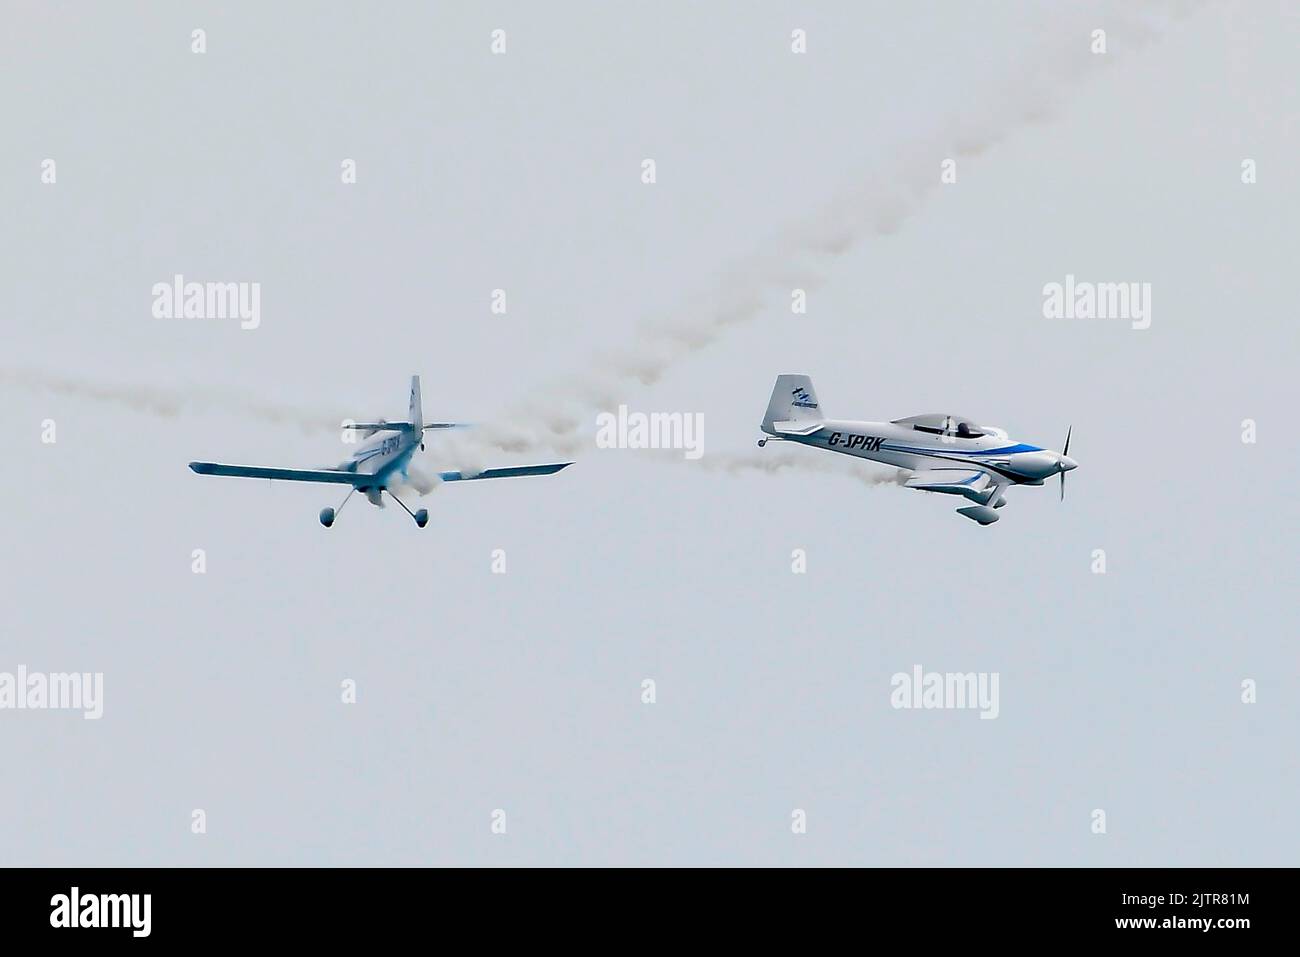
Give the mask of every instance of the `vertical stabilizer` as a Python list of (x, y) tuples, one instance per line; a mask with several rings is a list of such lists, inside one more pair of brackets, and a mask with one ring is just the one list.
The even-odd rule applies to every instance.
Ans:
[(783, 433), (815, 431), (824, 418), (809, 375), (781, 374), (777, 378), (761, 428), (766, 433), (773, 435)]
[(420, 382), (419, 375), (414, 375), (411, 380), (409, 403), (408, 421), (416, 433), (421, 432), (423, 427), (422, 406)]

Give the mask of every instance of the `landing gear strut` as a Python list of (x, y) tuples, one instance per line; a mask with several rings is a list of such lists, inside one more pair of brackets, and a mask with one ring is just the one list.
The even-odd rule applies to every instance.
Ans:
[(427, 525), (428, 519), (428, 514), (427, 510), (422, 508), (414, 512), (411, 511), (400, 498), (391, 492), (388, 492), (389, 496), (405, 511), (411, 516), (419, 528), (423, 528)]
[(343, 508), (356, 490), (355, 485), (349, 492), (337, 509), (329, 507), (323, 508), (319, 514), (319, 519), (322, 525), (327, 528), (331, 527), (336, 517), (337, 513), (341, 512)]

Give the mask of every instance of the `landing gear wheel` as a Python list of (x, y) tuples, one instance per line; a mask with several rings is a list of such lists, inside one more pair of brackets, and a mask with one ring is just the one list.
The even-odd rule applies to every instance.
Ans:
[(396, 495), (389, 491), (388, 494), (416, 523), (418, 527), (423, 528), (427, 525), (428, 519), (428, 511), (422, 508), (417, 511), (412, 512), (406, 504)]
[(335, 518), (335, 509), (331, 507), (326, 507), (321, 510), (319, 514), (320, 523), (327, 528), (331, 527)]

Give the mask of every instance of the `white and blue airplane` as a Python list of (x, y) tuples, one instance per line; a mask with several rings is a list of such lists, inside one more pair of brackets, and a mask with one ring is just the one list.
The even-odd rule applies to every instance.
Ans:
[[(419, 376), (412, 376), (409, 403), (409, 421), (346, 424), (347, 429), (363, 431), (366, 437), (376, 436), (360, 446), (347, 461), (333, 469), (307, 470), (234, 465), (208, 462), (190, 462), (189, 467), (198, 474), (351, 485), (349, 492), (337, 509), (328, 506), (320, 511), (319, 520), (327, 529), (333, 525), (336, 516), (355, 492), (361, 491), (373, 505), (382, 507), (385, 492), (411, 516), (418, 527), (425, 528), (429, 513), (423, 508), (413, 512), (392, 492), (392, 487), (408, 483), (410, 463), (415, 451), (424, 449), (424, 432), (462, 427), (454, 423), (423, 423)], [(439, 481), (448, 482), (553, 474), (573, 463), (563, 463), (497, 468), (469, 474), (459, 471), (437, 472)]]
[(984, 526), (998, 521), (1007, 488), (1018, 485), (1042, 485), (1046, 479), (1059, 474), (1063, 501), (1066, 474), (1078, 465), (1069, 455), (1070, 429), (1062, 453), (1012, 441), (1003, 429), (979, 425), (964, 416), (945, 414), (917, 415), (884, 423), (826, 419), (808, 376), (784, 374), (777, 377), (761, 429), (766, 435), (756, 443), (761, 447), (772, 441), (787, 441), (875, 461), (912, 472), (903, 483), (908, 488), (962, 496), (974, 503), (956, 511)]

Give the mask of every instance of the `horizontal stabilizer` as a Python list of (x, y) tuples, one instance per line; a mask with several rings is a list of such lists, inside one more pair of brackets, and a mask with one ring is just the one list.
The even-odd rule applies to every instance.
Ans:
[(463, 481), (496, 478), (505, 478), (553, 474), (572, 464), (571, 462), (549, 464), (488, 469), (478, 473), (466, 474), (460, 471), (439, 472), (439, 476), (443, 482)]
[(428, 423), (423, 425), (423, 430), (438, 430), (447, 429), (468, 428), (471, 426), (466, 423)]
[(244, 466), (205, 462), (190, 462), (189, 467), (197, 474), (323, 483), (347, 484), (365, 488), (367, 482), (373, 482), (374, 476), (360, 473), (337, 470), (309, 470)]
[(794, 421), (777, 421), (772, 423), (772, 429), (776, 434), (787, 435), (809, 435), (819, 430), (823, 426), (820, 420), (810, 422), (806, 421), (796, 420)]
[(391, 431), (404, 432), (412, 430), (412, 425), (407, 422), (378, 422), (376, 423), (357, 423), (345, 424), (343, 428), (348, 429), (366, 431), (371, 433), (381, 431)]

